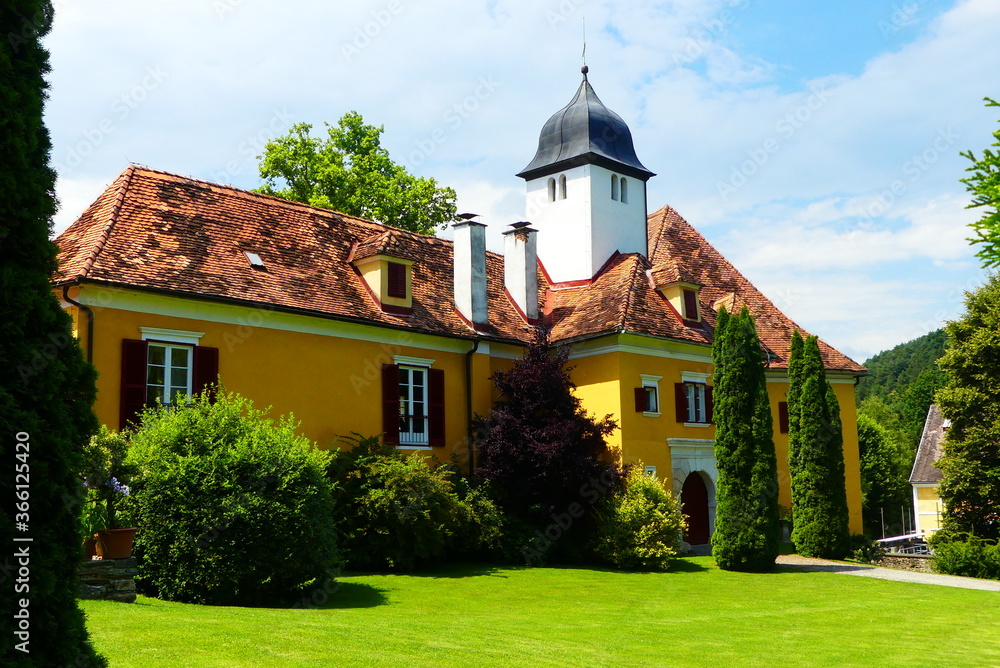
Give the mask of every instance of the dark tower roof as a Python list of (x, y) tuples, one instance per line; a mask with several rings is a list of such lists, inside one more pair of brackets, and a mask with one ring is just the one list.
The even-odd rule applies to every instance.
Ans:
[(571, 102), (552, 116), (544, 125), (540, 134), (538, 148), (533, 160), (517, 176), (527, 180), (582, 164), (595, 164), (644, 180), (655, 174), (643, 166), (636, 155), (630, 130), (622, 118), (602, 103), (589, 83), (586, 68), (583, 71), (583, 81)]

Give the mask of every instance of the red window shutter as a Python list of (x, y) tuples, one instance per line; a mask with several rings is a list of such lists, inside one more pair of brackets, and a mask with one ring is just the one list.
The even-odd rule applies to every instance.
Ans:
[(193, 371), (192, 375), (193, 381), (192, 392), (196, 394), (202, 392), (208, 385), (217, 385), (219, 370), (219, 349), (210, 347), (196, 346), (193, 352)]
[(789, 433), (789, 423), (788, 402), (778, 402), (779, 424), (779, 432), (785, 434)]
[(122, 366), (120, 396), (120, 420), (119, 429), (124, 430), (144, 408), (146, 400), (146, 386), (148, 345), (147, 341), (125, 339), (122, 343)]
[(684, 317), (689, 320), (698, 320), (697, 296), (695, 290), (683, 289), (684, 308), (685, 312)]
[(676, 418), (676, 422), (688, 422), (688, 413), (686, 383), (675, 383), (675, 396)]
[(445, 445), (445, 417), (444, 384), (444, 371), (440, 369), (428, 369), (428, 389), (429, 409), (428, 413), (429, 431), (429, 445), (435, 447), (441, 447)]
[(706, 386), (706, 391), (705, 395), (706, 399), (706, 422), (711, 423), (713, 422), (714, 403), (713, 396), (713, 388), (710, 386)]
[(395, 298), (405, 299), (407, 295), (406, 290), (406, 276), (407, 270), (406, 266), (400, 263), (388, 262), (388, 279), (387, 296)]
[(383, 441), (388, 444), (399, 445), (400, 404), (399, 371), (398, 366), (386, 364), (382, 368), (382, 396), (383, 412), (382, 419)]
[(648, 395), (645, 387), (640, 387), (634, 389), (635, 410), (638, 412), (645, 412), (649, 410), (648, 403)]

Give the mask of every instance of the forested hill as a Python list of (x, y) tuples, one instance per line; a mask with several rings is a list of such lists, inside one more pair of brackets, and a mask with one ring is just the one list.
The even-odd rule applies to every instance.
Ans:
[(869, 375), (861, 380), (858, 387), (857, 396), (859, 403), (869, 396), (879, 396), (886, 399), (898, 390), (904, 390), (915, 382), (922, 373), (929, 370), (937, 376), (937, 368), (935, 362), (944, 353), (946, 342), (946, 333), (940, 329), (877, 354), (863, 363), (869, 369)]

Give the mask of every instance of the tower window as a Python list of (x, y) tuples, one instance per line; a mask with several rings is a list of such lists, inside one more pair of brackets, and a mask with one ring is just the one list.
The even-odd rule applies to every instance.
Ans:
[(624, 177), (620, 179), (620, 201), (623, 203), (628, 203), (628, 192), (627, 181)]
[(567, 180), (565, 174), (559, 176), (559, 199), (567, 199)]
[(611, 184), (611, 196), (612, 200), (617, 201), (619, 200), (619, 181), (617, 175), (612, 175)]
[(548, 202), (554, 202), (556, 198), (556, 184), (554, 178), (549, 178), (547, 182), (548, 194)]

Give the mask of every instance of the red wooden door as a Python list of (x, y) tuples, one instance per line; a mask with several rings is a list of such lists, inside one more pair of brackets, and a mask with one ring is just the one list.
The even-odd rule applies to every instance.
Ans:
[(710, 538), (709, 529), (708, 492), (702, 477), (695, 471), (688, 475), (683, 485), (681, 494), (682, 510), (687, 520), (688, 526), (684, 536), (684, 541), (691, 545), (700, 545), (707, 544)]

